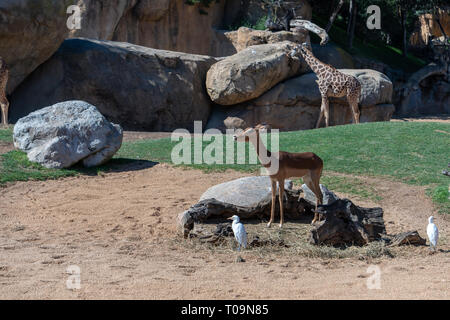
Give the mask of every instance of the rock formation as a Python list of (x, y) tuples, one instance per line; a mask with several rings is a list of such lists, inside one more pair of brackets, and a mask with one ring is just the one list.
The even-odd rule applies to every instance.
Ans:
[(22, 0), (20, 1), (0, 1), (0, 56), (4, 58), (10, 69), (10, 79), (8, 83), (7, 92), (9, 94), (34, 70), (51, 56), (58, 48), (70, 31), (66, 26), (66, 21), (69, 17), (66, 13), (66, 1), (54, 0)]
[(289, 54), (296, 44), (286, 41), (281, 43), (252, 46), (247, 48), (232, 56), (226, 58), (213, 65), (207, 74), (206, 83), (206, 87), (209, 95), (212, 101), (218, 104), (225, 105), (232, 105), (253, 99), (258, 97), (281, 81), (298, 74), (305, 72), (307, 66), (303, 59), (293, 57)]
[(210, 66), (218, 60), (212, 57), (173, 52), (142, 47), (125, 43), (84, 39), (70, 39), (65, 41), (55, 55), (37, 69), (13, 94), (11, 100), (11, 117), (13, 121), (35, 110), (65, 100), (84, 100), (97, 106), (100, 112), (110, 120), (129, 129), (153, 131), (170, 131), (180, 128), (193, 129), (193, 120), (202, 120), (205, 124), (209, 116), (211, 102), (206, 94), (205, 83), (206, 73)]

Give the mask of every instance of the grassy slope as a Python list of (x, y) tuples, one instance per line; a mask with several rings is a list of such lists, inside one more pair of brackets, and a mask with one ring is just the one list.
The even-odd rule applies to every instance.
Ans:
[[(311, 151), (317, 153), (325, 162), (324, 170), (364, 176), (381, 176), (411, 184), (426, 186), (434, 200), (441, 210), (450, 213), (450, 201), (448, 197), (449, 178), (440, 173), (446, 167), (449, 160), (450, 140), (449, 135), (443, 132), (450, 132), (450, 125), (441, 123), (422, 123), (380, 122), (357, 125), (336, 126), (324, 129), (280, 133), (280, 149), (293, 152)], [(13, 151), (3, 155), (0, 170), (0, 184), (10, 181), (37, 179), (41, 180), (79, 174), (93, 174), (103, 171), (107, 171), (125, 163), (136, 160), (148, 160), (162, 162), (171, 162), (172, 147), (178, 143), (168, 139), (147, 140), (125, 143), (116, 155), (112, 162), (105, 166), (91, 170), (87, 170), (77, 167), (72, 169), (60, 170), (45, 169), (38, 165), (30, 163), (23, 152)], [(333, 177), (324, 175), (323, 182), (333, 189), (375, 199), (380, 196), (372, 194), (370, 188), (356, 179), (344, 177)], [(188, 166), (208, 171), (214, 172), (232, 169), (253, 173), (260, 166), (247, 164), (219, 165), (196, 164)], [(10, 133), (0, 131), (0, 137), (5, 137)], [(203, 148), (207, 145), (205, 141)]]
[(12, 143), (12, 133), (13, 127), (11, 126), (7, 128), (9, 129), (0, 128), (0, 142)]

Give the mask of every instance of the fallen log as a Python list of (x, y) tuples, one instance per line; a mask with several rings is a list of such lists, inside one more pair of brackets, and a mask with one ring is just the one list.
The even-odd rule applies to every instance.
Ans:
[(318, 245), (323, 244), (336, 246), (345, 244), (360, 245), (364, 245), (371, 241), (380, 240), (386, 232), (383, 216), (383, 212), (382, 208), (364, 208), (354, 205), (349, 199), (340, 199), (328, 205), (320, 205), (318, 208), (319, 213), (324, 220), (316, 224), (311, 231), (310, 238), (310, 243)]
[(406, 244), (411, 245), (424, 245), (426, 244), (426, 240), (419, 235), (417, 231), (408, 231), (410, 232), (406, 232), (398, 234), (393, 237), (391, 242), (390, 244), (391, 246), (395, 246), (406, 245)]
[(315, 24), (307, 20), (295, 19), (290, 21), (290, 27), (293, 28), (301, 29), (305, 29), (317, 34), (321, 39), (320, 45), (325, 45), (329, 40), (329, 36), (327, 32), (323, 29)]

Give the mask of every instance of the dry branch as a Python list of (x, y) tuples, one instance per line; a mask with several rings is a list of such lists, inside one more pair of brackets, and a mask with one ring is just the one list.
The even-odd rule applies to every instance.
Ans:
[(329, 41), (329, 37), (326, 31), (315, 24), (307, 20), (296, 19), (290, 21), (290, 27), (295, 28), (308, 30), (316, 34), (321, 38), (321, 42), (319, 43), (323, 46)]

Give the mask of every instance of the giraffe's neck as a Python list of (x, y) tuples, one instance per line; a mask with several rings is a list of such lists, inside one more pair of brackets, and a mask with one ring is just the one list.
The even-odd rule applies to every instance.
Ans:
[(329, 69), (333, 69), (330, 66), (324, 63), (318, 59), (313, 55), (311, 51), (304, 47), (302, 51), (301, 49), (300, 52), (307, 63), (310, 67), (311, 67), (312, 71), (318, 75), (319, 71), (323, 72), (324, 70)]

